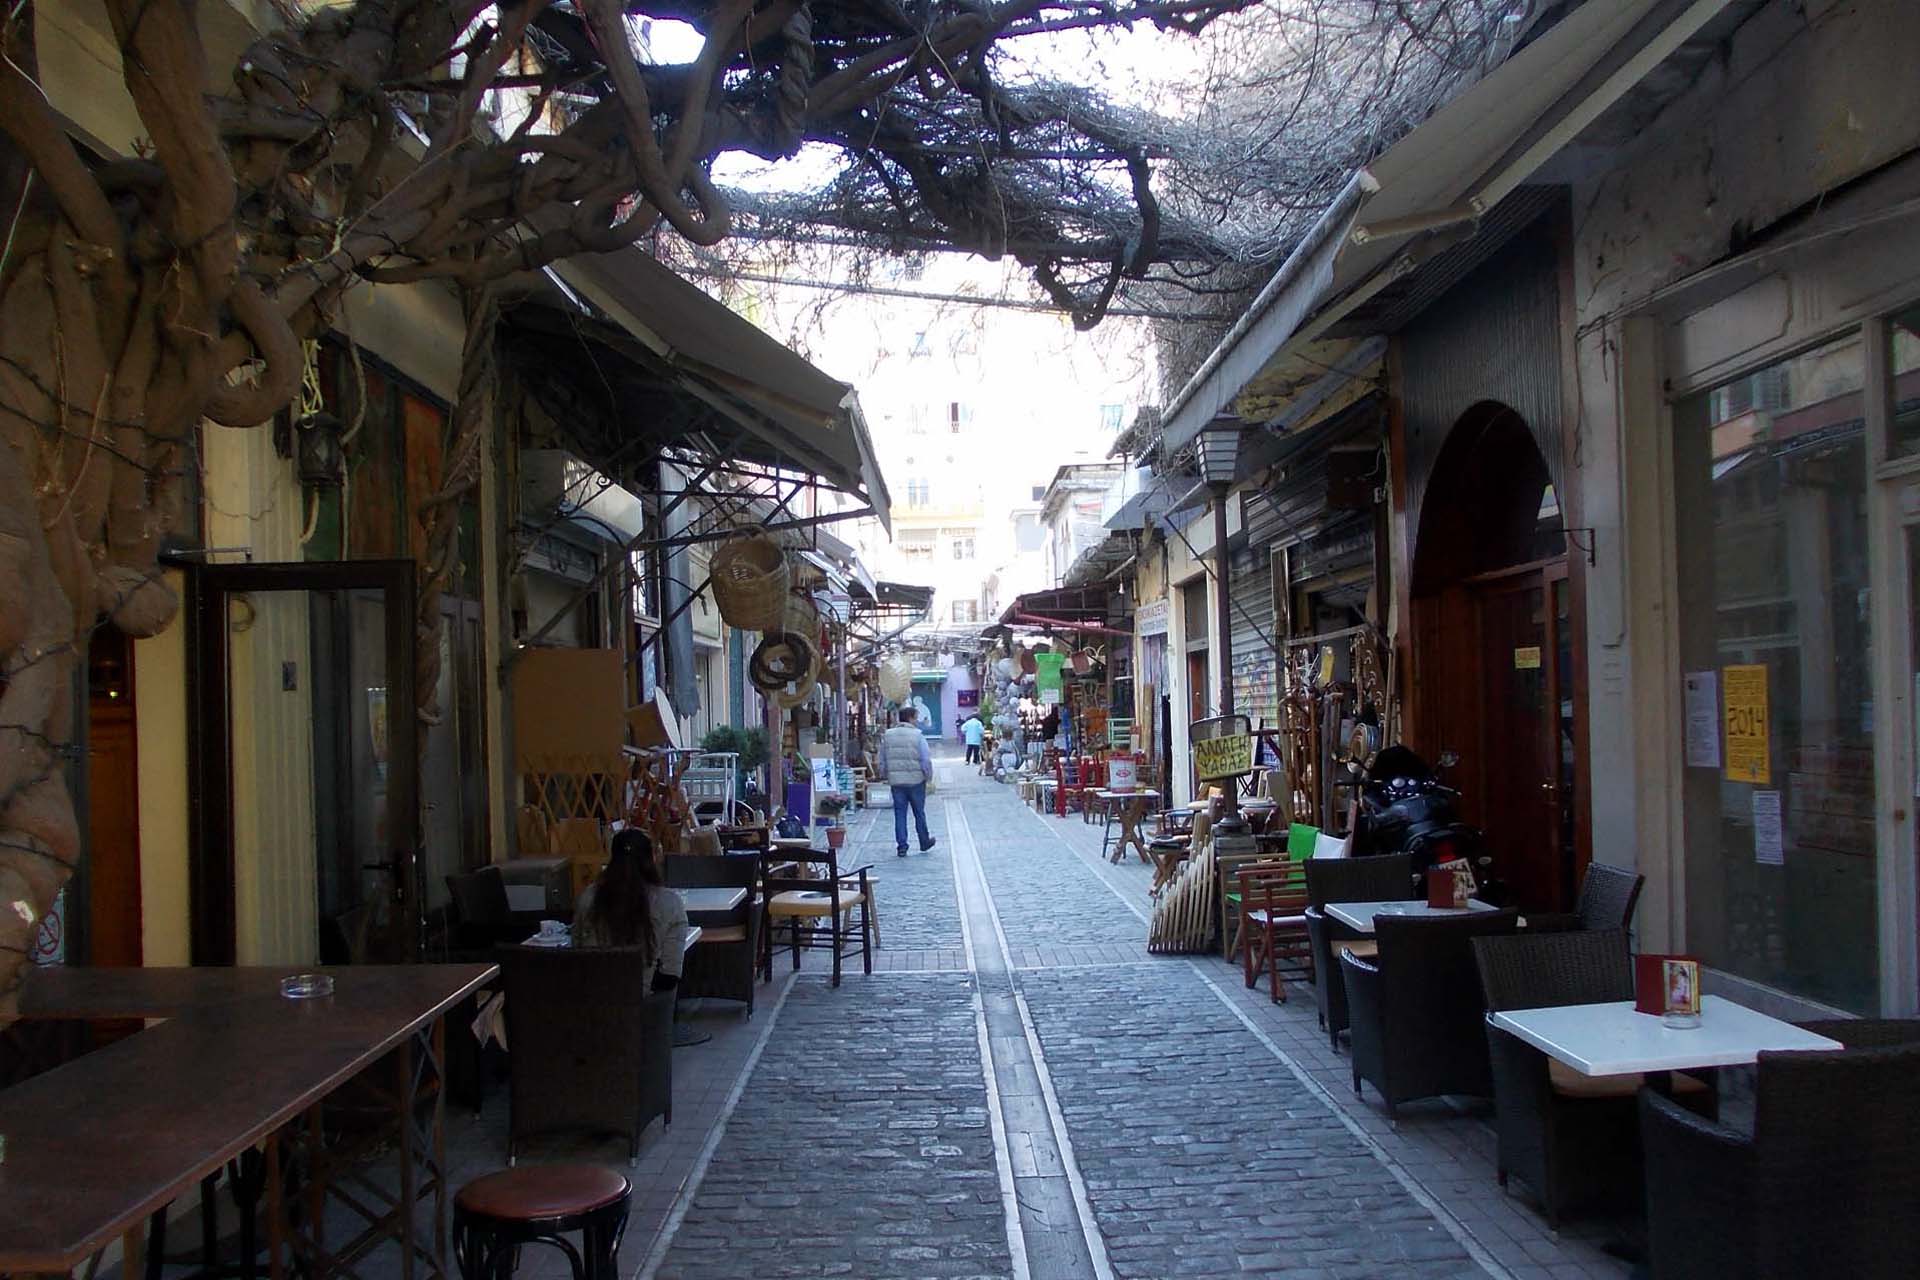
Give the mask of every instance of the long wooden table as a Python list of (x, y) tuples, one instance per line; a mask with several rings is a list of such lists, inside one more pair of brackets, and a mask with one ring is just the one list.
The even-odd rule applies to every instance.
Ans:
[[(317, 999), (287, 1000), (277, 984), (293, 968), (45, 969), (31, 974), (21, 995), (24, 1016), (87, 1019), (165, 1019), (157, 1025), (0, 1093), (0, 1132), (6, 1142), (0, 1177), (0, 1272), (68, 1272), (240, 1157), (264, 1145), (271, 1274), (297, 1258), (306, 1270), (322, 1274), (347, 1266), (378, 1237), (401, 1241), (401, 1276), (411, 1279), (419, 1262), (432, 1274), (445, 1275), (444, 1098), (440, 1084), (446, 1012), (494, 975), (495, 966), (483, 964), (336, 967), (334, 995)], [(306, 1187), (307, 1219), (290, 1231), (280, 1174), (280, 1145), (319, 1139), (321, 1100), (392, 1053), (391, 1093), (400, 1161), (400, 1194), (390, 1211), (337, 1251), (327, 1249), (324, 1232), (328, 1157), (311, 1148)], [(429, 1194), (435, 1202), (431, 1247), (422, 1247), (414, 1233), (415, 1204)], [(428, 1123), (418, 1122), (427, 1097)]]

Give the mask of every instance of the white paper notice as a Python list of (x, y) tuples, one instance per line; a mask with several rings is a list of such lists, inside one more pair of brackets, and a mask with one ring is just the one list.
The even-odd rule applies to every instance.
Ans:
[(1720, 714), (1717, 671), (1688, 672), (1684, 677), (1685, 745), (1685, 763), (1687, 767), (1720, 768)]
[(1752, 794), (1752, 810), (1755, 845), (1755, 858), (1757, 863), (1772, 865), (1784, 865), (1781, 794), (1778, 790), (1756, 790)]

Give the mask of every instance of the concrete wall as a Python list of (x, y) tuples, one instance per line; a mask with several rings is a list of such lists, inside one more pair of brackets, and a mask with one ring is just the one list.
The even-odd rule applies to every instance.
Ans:
[(1677, 875), (1677, 786), (1668, 771), (1677, 691), (1668, 687), (1672, 506), (1657, 463), (1668, 430), (1662, 324), (1632, 319), (1658, 291), (1733, 255), (1782, 219), (1819, 201), (1830, 208), (1846, 199), (1840, 188), (1920, 147), (1920, 28), (1911, 5), (1894, 0), (1794, 4), (1778, 0), (1743, 24), (1718, 60), (1604, 169), (1573, 189), (1579, 447), (1568, 463), (1587, 524), (1595, 528), (1595, 563), (1588, 576), (1589, 731), (1593, 772), (1592, 818), (1595, 858), (1642, 867), (1650, 877), (1640, 916), (1643, 944), (1662, 948), (1679, 940), (1683, 906)]

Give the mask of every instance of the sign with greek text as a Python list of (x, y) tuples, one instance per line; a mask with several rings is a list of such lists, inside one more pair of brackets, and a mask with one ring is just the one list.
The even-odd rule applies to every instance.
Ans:
[(1251, 772), (1253, 768), (1253, 737), (1249, 735), (1231, 735), (1198, 740), (1193, 743), (1193, 755), (1196, 773), (1201, 781), (1210, 781), (1238, 777)]

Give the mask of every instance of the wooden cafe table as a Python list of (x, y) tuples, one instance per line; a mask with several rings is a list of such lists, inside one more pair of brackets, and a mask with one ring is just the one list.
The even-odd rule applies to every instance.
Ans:
[[(1139, 789), (1125, 792), (1102, 789), (1092, 793), (1105, 808), (1106, 820), (1103, 829), (1103, 852), (1114, 864), (1122, 861), (1129, 846), (1134, 848), (1143, 862), (1151, 862), (1151, 857), (1140, 829), (1149, 802), (1158, 802), (1161, 793), (1153, 789)], [(1121, 829), (1116, 839), (1111, 832), (1116, 821)]]
[[(497, 972), (490, 964), (344, 967), (325, 970), (336, 982), (332, 996), (289, 1000), (278, 985), (295, 968), (53, 968), (33, 971), (22, 990), (22, 1017), (162, 1020), (155, 1026), (0, 1092), (0, 1273), (68, 1272), (123, 1236), (132, 1238), (153, 1215), (224, 1167), (263, 1146), (270, 1275), (280, 1277), (289, 1266), (316, 1276), (346, 1271), (386, 1238), (401, 1242), (398, 1275), (445, 1275), (444, 1014)], [(328, 1245), (324, 1215), (334, 1180), (333, 1155), (322, 1146), (321, 1100), (391, 1054), (392, 1079), (382, 1082), (399, 1163), (398, 1196), (379, 1213), (368, 1213), (366, 1181), (355, 1181), (351, 1203), (370, 1221), (353, 1239)], [(305, 1155), (304, 1215), (292, 1222), (281, 1175), (282, 1150)], [(424, 1243), (414, 1227), (418, 1205), (432, 1197), (431, 1235)]]

